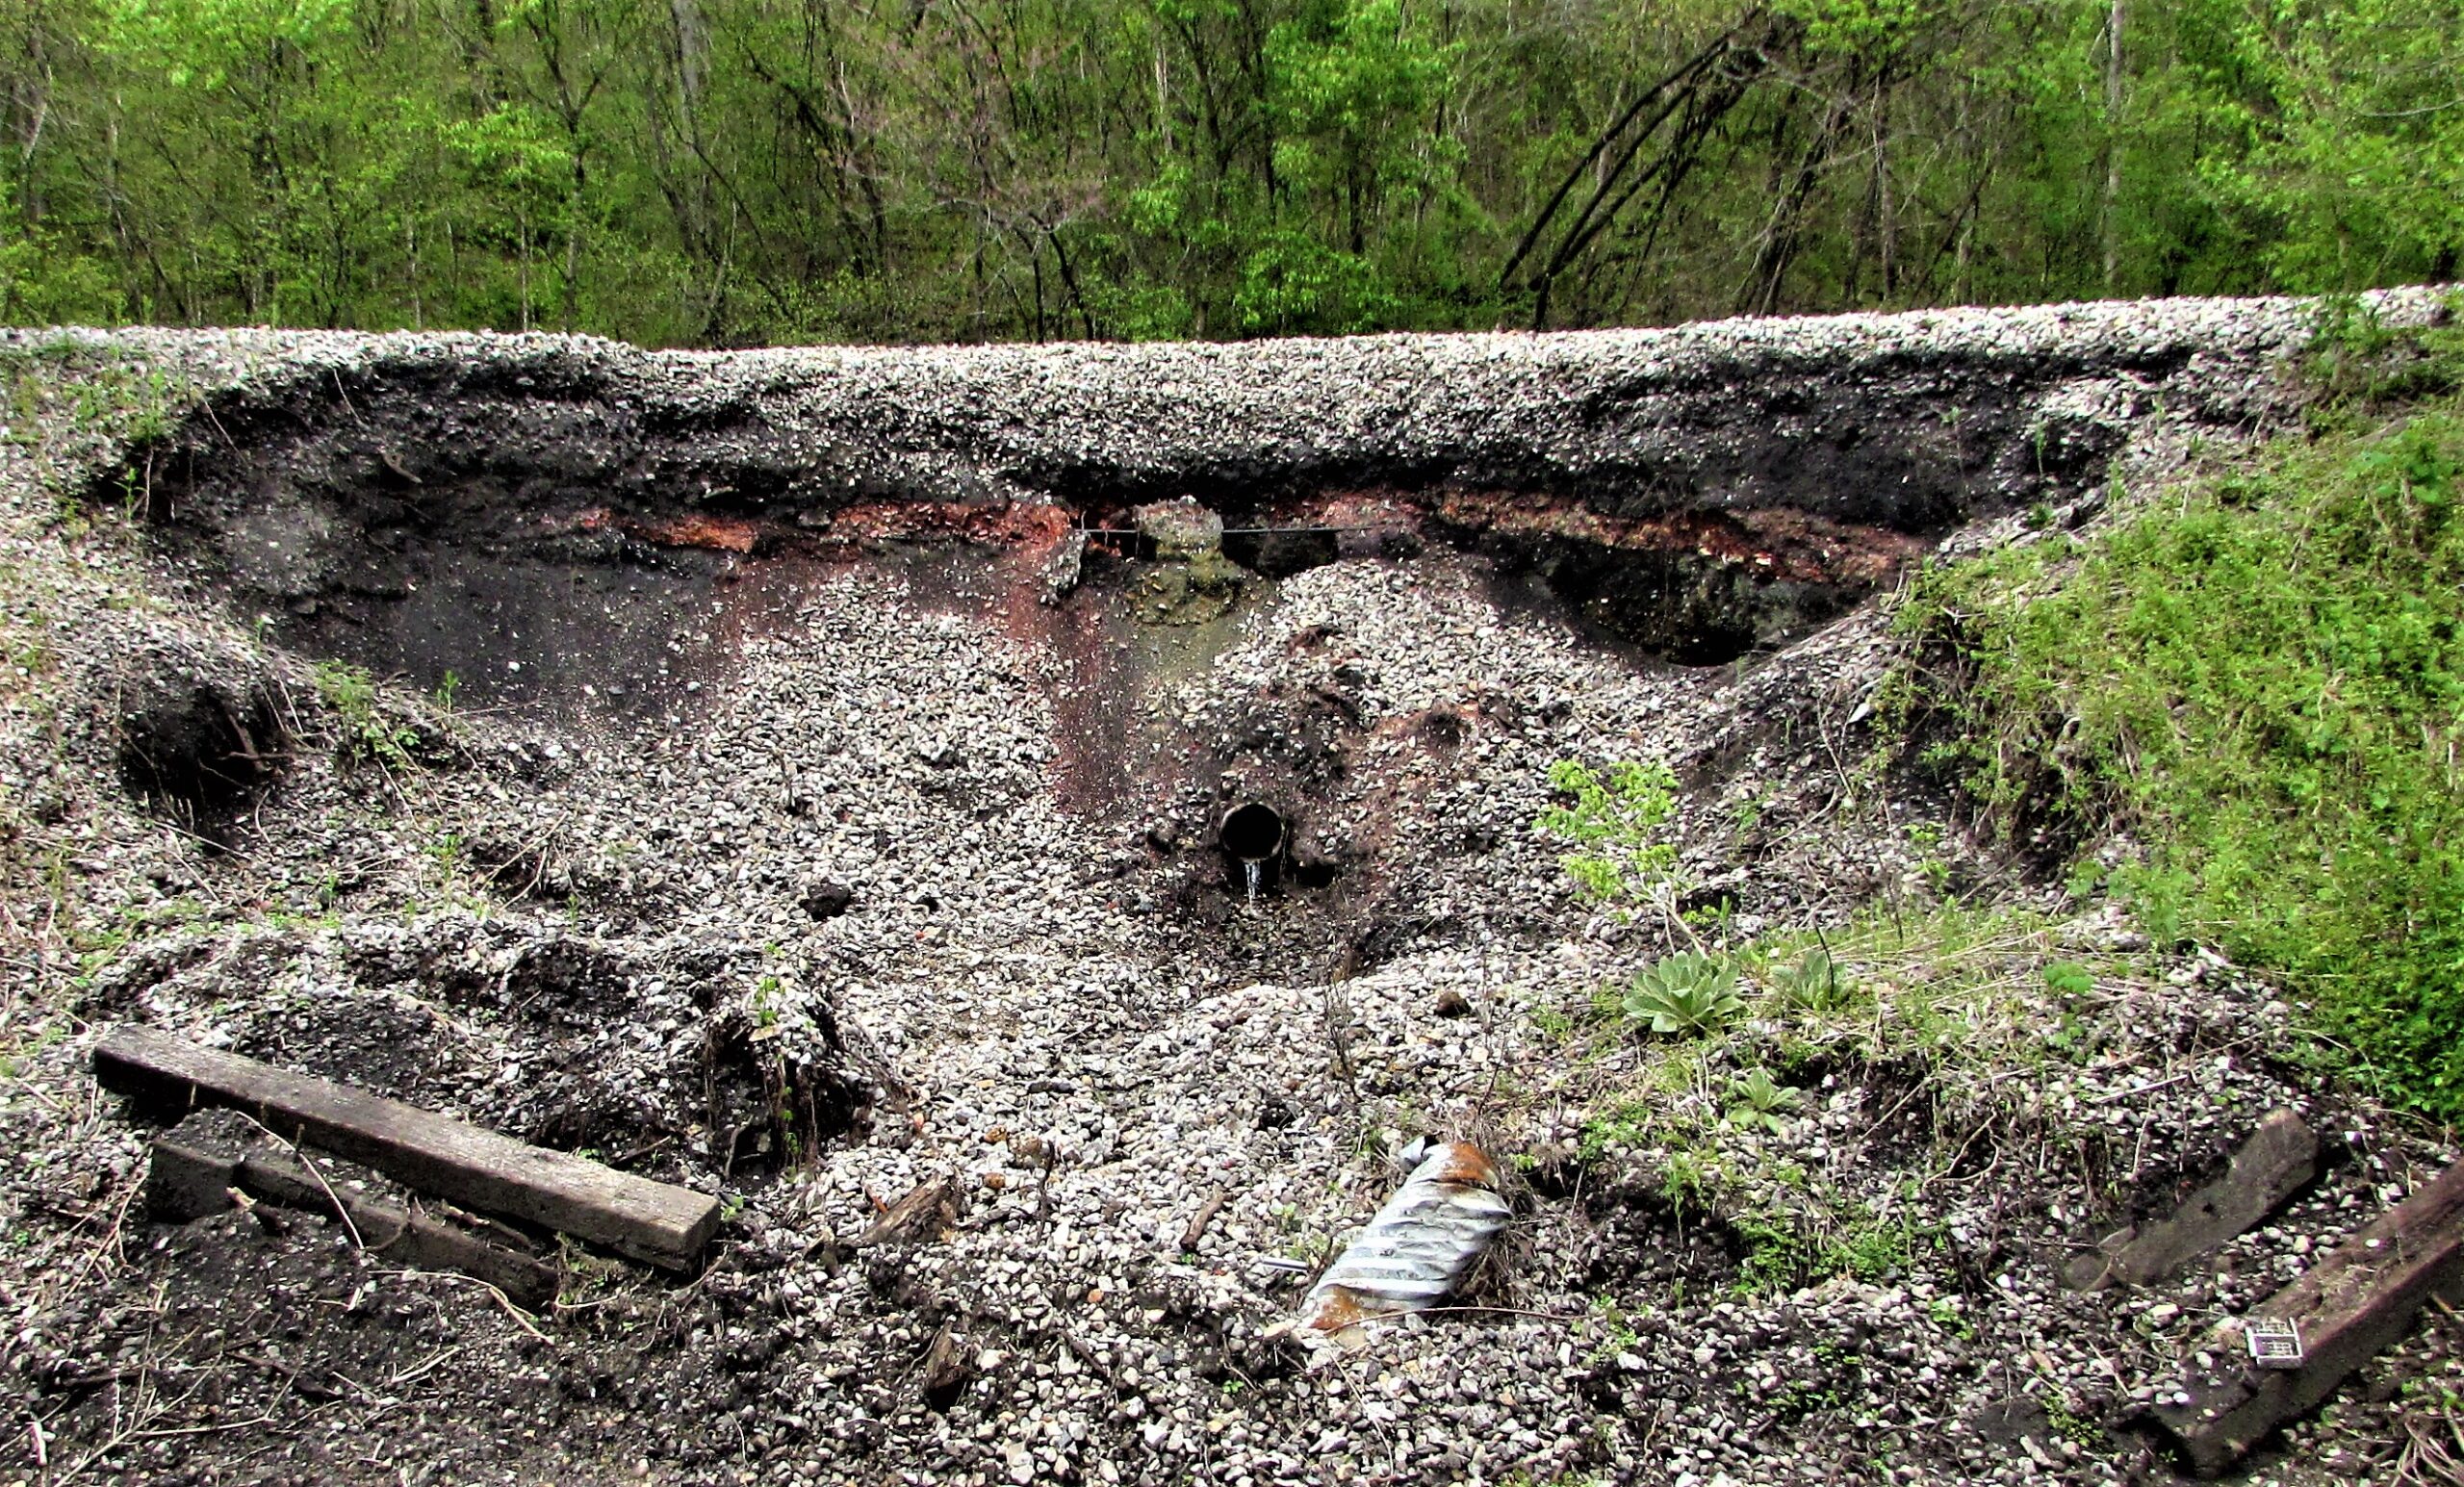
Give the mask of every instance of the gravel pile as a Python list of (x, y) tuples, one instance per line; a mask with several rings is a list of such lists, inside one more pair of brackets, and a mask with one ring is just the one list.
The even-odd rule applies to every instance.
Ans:
[[(1778, 507), (1935, 532), (1978, 509), (2086, 481), (2150, 419), (2232, 436), (2297, 397), (2283, 370), (2319, 323), (2314, 305), (2295, 298), (2176, 300), (1729, 321), (1659, 329), (1551, 335), (1402, 335), (1256, 344), (797, 349), (731, 353), (647, 352), (587, 338), (461, 334), (12, 330), (0, 338), (17, 361), (59, 366), (82, 355), (140, 359), (162, 387), (135, 380), (125, 398), (212, 393), (210, 418), (169, 403), (145, 483), (264, 511), (270, 492), (408, 483), (479, 472), (500, 483), (500, 504), (578, 484), (616, 500), (646, 492), (724, 508), (820, 512), (871, 500), (1066, 500), (1082, 506), (1197, 495), (1245, 508), (1273, 494), (1370, 487), (1556, 493), (1621, 513)], [(2435, 291), (2390, 291), (2368, 298), (2389, 325), (2443, 313)]]
[[(1129, 698), (1181, 751), (1088, 806), (1058, 790), (1088, 662), (1005, 598), (934, 577), (965, 553), (816, 566), (762, 622), (684, 646), (669, 710), (456, 710), (396, 686), (364, 700), (165, 576), (120, 524), (64, 524), (25, 446), (8, 449), (0, 840), (9, 873), (0, 1372), (16, 1402), (0, 1481), (667, 1482), (2118, 1481), (2165, 1471), (2124, 1421), (2211, 1321), (2253, 1302), (2457, 1152), (2302, 1068), (2285, 1004), (2214, 956), (2153, 953), (2119, 921), (2066, 918), (1963, 834), (1922, 782), (1864, 767), (1887, 624), (1869, 609), (1750, 667), (1678, 669), (1621, 654), (1461, 554), (1348, 560), (1252, 589), (1203, 657)], [(150, 1225), (134, 1198), (148, 1132), (90, 1090), (86, 1050), (128, 1017), (726, 1195), (728, 1217), (706, 1275), (672, 1283), (578, 1249), (560, 1307), (520, 1317), (465, 1281), (387, 1269), (315, 1216)], [(880, 408), (937, 378), (1008, 378), (966, 418), (913, 411), (914, 444), (994, 450), (1019, 426), (1125, 471), (1140, 458), (1055, 416), (1109, 388), (1227, 399), (1277, 449), (1292, 380), (1370, 365), (1418, 385), (1419, 428), (1557, 358), (1581, 363), (1518, 397), (1699, 355), (1839, 368), (1897, 341), (1967, 338), (2005, 359), (2158, 353), (2192, 333), (2280, 346), (2291, 309), (2190, 305), (1651, 334), (1313, 346), (663, 357), (548, 341), (397, 340), (380, 356), (481, 389), (547, 358), (702, 382), (712, 409), (773, 397)], [(1739, 939), (1815, 921), (1835, 926), (1857, 1000), (1817, 1011), (1758, 993), (1742, 1021), (1705, 1043), (1643, 1040), (1594, 1009), (1669, 933), (1580, 902), (1534, 822), (1558, 758), (1664, 757), (1681, 772), (1684, 867)], [(1474, 1140), (1508, 1169), (1516, 1220), (1460, 1302), (1329, 1354), (1289, 1331), (1312, 1274), (1393, 1190), (1416, 1137)], [(122, 782), (119, 664), (150, 646), (245, 657), (292, 743), (278, 773), (218, 824), (167, 816)], [(2330, 1138), (2327, 1175), (2213, 1267), (2139, 1291), (2066, 1292), (2063, 1262), (2199, 1184), (2280, 1104)], [(2268, 1458), (2264, 1481), (2392, 1472), (2404, 1402), (2464, 1385), (2451, 1320), (2420, 1333)], [(1204, 843), (1212, 812), (1249, 788), (1289, 790), (1332, 878), (1243, 899)], [(247, 397), (314, 385), (341, 355), (335, 339), (262, 335), (158, 341), (182, 355), (263, 358)], [(1977, 889), (2009, 906), (1947, 937), (1893, 942), (1876, 926)], [(946, 1182), (942, 1219), (867, 1243), (888, 1204)], [(1229, 451), (1157, 411), (1156, 448), (1224, 459)], [(1740, 1109), (1735, 1083), (1758, 1067), (1794, 1095), (1765, 1113)], [(1316, 403), (1361, 441), (1399, 436)]]

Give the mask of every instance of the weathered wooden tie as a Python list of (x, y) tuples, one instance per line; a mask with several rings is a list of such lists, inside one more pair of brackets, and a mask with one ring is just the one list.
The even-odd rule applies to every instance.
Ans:
[(2097, 1250), (2075, 1257), (2066, 1269), (2065, 1280), (2076, 1290), (2096, 1290), (2117, 1283), (2143, 1287), (2212, 1251), (2263, 1220), (2315, 1176), (2319, 1139), (2295, 1111), (2281, 1109), (2270, 1115), (2236, 1152), (2224, 1175), (2188, 1197), (2169, 1218), (2123, 1230), (2106, 1239)]
[(257, 1151), (234, 1158), (166, 1137), (153, 1143), (148, 1188), (150, 1199), (160, 1217), (186, 1220), (230, 1208), (234, 1190), (264, 1202), (306, 1212), (342, 1215), (370, 1252), (421, 1269), (452, 1270), (491, 1284), (518, 1304), (536, 1311), (554, 1299), (562, 1277), (556, 1268), (428, 1218), (327, 1186), (302, 1167)]
[[(2243, 1318), (2229, 1319), (2211, 1331), (2200, 1346), (2214, 1366), (2187, 1365), (2177, 1397), (2187, 1395), (2187, 1403), (2163, 1402), (2149, 1412), (2150, 1421), (2176, 1444), (2195, 1471), (2209, 1476), (2229, 1469), (2272, 1429), (2318, 1405), (2360, 1364), (2402, 1336), (2428, 1296), (2464, 1302), (2464, 1163), (2459, 1163), (2337, 1247), (2310, 1270)], [(2251, 1319), (2297, 1326), (2303, 1358), (2297, 1368), (2261, 1370), (2250, 1363), (2245, 1329)]]
[(523, 1143), (461, 1121), (335, 1083), (193, 1044), (143, 1026), (121, 1024), (94, 1048), (94, 1069), (103, 1086), (176, 1113), (212, 1105), (246, 1111), (274, 1132), (375, 1168), (407, 1185), (476, 1211), (534, 1222), (607, 1247), (633, 1259), (671, 1269), (691, 1269), (718, 1226), (719, 1204), (706, 1194), (614, 1170), (585, 1159)]

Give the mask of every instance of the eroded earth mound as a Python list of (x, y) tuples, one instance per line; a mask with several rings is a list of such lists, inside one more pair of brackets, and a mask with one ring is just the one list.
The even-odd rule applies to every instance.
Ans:
[[(2111, 478), (2149, 478), (2295, 412), (2306, 311), (2291, 301), (2190, 301), (1598, 333), (1256, 345), (656, 355), (568, 338), (147, 332), (13, 334), (0, 719), (0, 857), (7, 868), (1, 1379), (13, 1412), (0, 1475), (38, 1482), (1526, 1481), (2115, 1481), (2170, 1473), (2129, 1420), (2209, 1320), (2261, 1296), (2452, 1153), (2303, 1070), (2275, 994), (2210, 956), (2150, 947), (1986, 848), (1880, 730), (1893, 584), (1916, 561), (2095, 521)], [(92, 1089), (86, 1051), (131, 1018), (726, 1198), (707, 1269), (668, 1279), (566, 1243), (563, 1298), (534, 1317), (460, 1279), (379, 1263), (314, 1215), (152, 1222), (137, 1194), (151, 1129)], [(1676, 932), (1582, 900), (1536, 823), (1557, 759), (1669, 762), (1686, 909), (1735, 944), (1822, 924), (1858, 994), (1759, 999), (1717, 1039), (1648, 1040), (1594, 1005)], [(1515, 1222), (1459, 1304), (1325, 1358), (1286, 1331), (1312, 1274), (1399, 1181), (1399, 1152), (1422, 1135), (1479, 1142), (1507, 1171)], [(2324, 1173), (2262, 1229), (2150, 1286), (2066, 1290), (2066, 1264), (2210, 1178), (2267, 1112), (2292, 1105), (2325, 1138)], [(2455, 1372), (2450, 1321), (2410, 1342), (2263, 1461), (2276, 1479), (2349, 1479), (2404, 1449), (2396, 1387)], [(934, 1221), (860, 1243), (889, 1204), (946, 1181)]]

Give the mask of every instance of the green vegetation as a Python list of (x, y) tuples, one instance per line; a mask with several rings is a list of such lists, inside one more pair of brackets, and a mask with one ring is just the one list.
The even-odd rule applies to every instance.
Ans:
[(1687, 951), (1660, 959), (1637, 972), (1622, 1003), (1626, 1014), (1658, 1034), (1701, 1037), (1715, 1031), (1743, 1013), (1743, 1002), (1736, 990), (1736, 969), (1699, 952)]
[[(1778, 932), (1699, 962), (1720, 967), (1738, 1005), (1731, 1016), (1681, 1039), (1635, 1039), (1636, 1019), (1614, 998), (1571, 1020), (1574, 1067), (1602, 1044), (1626, 1049), (1630, 1062), (1612, 1083), (1593, 1090), (1574, 1148), (1581, 1163), (1633, 1162), (1680, 1224), (1707, 1220), (1724, 1227), (1739, 1257), (1738, 1286), (1751, 1292), (1784, 1291), (1840, 1274), (1873, 1282), (1938, 1265), (1948, 1238), (1912, 1218), (1928, 1187), (1951, 1179), (1979, 1129), (2024, 1115), (2022, 1107), (2082, 1065), (2144, 1055), (2128, 1033), (2074, 1015), (2099, 993), (2149, 983), (2151, 970), (2124, 954), (2069, 948), (2055, 921), (2028, 912), (1949, 905), (1915, 914), (1883, 906), (1824, 932)], [(1853, 1194), (1816, 1162), (1799, 1159), (1800, 1119), (1822, 1115), (1831, 1074), (1843, 1074), (1879, 1099), (1884, 1120), (1903, 1111), (1912, 1141), (1887, 1186)], [(1969, 1324), (1953, 1308), (1935, 1320), (1955, 1336)]]
[(1855, 981), (1841, 972), (1826, 945), (1818, 943), (1805, 951), (1793, 964), (1774, 964), (1767, 978), (1784, 1007), (1789, 1011), (1820, 1013), (1836, 1011), (1850, 1004), (1856, 990)]
[(2050, 1427), (2058, 1438), (2074, 1443), (2083, 1448), (2093, 1448), (2105, 1439), (2105, 1431), (2092, 1420), (2078, 1413), (2062, 1395), (2049, 1395), (2043, 1402)]
[[(2301, 435), (2202, 463), (2172, 487), (2111, 492), (2109, 520), (2077, 537), (2040, 519), (2014, 548), (1923, 573), (1900, 608), (1906, 658), (1884, 711), (1887, 738), (1867, 775), (1910, 753), (1964, 791), (1977, 817), (2085, 899), (2118, 898), (2150, 930), (2153, 962), (2036, 914), (1958, 903), (1940, 824), (1898, 823), (1937, 904), (1882, 903), (1846, 925), (1738, 940), (1727, 924), (1679, 914), (1673, 779), (1650, 765), (1556, 766), (1559, 805), (1540, 824), (1576, 847), (1566, 863), (1578, 890), (1656, 929), (1663, 944), (1634, 979), (1548, 1019), (1574, 1070), (1615, 1069), (1587, 1086), (1574, 1154), (1653, 1185), (1678, 1225), (1710, 1224), (1738, 1258), (1737, 1286), (1778, 1292), (1843, 1274), (1871, 1282), (1939, 1270), (1951, 1239), (1917, 1219), (1926, 1192), (1974, 1171), (1975, 1133), (2026, 1128), (2043, 1092), (2169, 1050), (2107, 1011), (2142, 995), (2185, 941), (2206, 942), (2288, 984), (2323, 1036), (2297, 1052), (2360, 1074), (2392, 1098), (2451, 1120), (2464, 1108), (2464, 329), (2397, 332), (2332, 309), (2308, 368), (2322, 395)], [(1793, 1152), (1816, 1149), (1843, 1085), (1892, 1149), (1886, 1184), (1855, 1183)], [(1976, 1323), (1944, 1297), (1930, 1309), (1934, 1326), (1966, 1338)], [(2082, 1168), (2096, 1203), (2118, 1195)], [(2068, 1440), (2089, 1428), (2057, 1413)]]
[(1732, 1225), (1747, 1248), (1740, 1268), (1742, 1288), (1750, 1292), (1786, 1291), (1817, 1278), (1842, 1274), (1876, 1282), (1911, 1267), (1917, 1243), (1938, 1242), (1906, 1225), (1886, 1223), (1867, 1218), (1845, 1229), (1828, 1234), (1815, 1231), (1785, 1216), (1745, 1212), (1732, 1219)]
[(1187, 336), (1660, 321), (1734, 311), (1783, 312), (2170, 293), (2349, 289), (2453, 275), (2464, 244), (2464, 36), (2451, 6), (2406, 0), (2118, 6), (2108, 0), (1684, 0), (1663, 6), (1407, 5), (1399, 0), (937, 0), (882, 8), (802, 0), (545, 0), (422, 6), (395, 0), (24, 0), (7, 7), (0, 97), (13, 149), (0, 190), (0, 317), (9, 320), (579, 329), (653, 344)]
[(1673, 910), (1676, 846), (1660, 834), (1674, 813), (1676, 779), (1664, 763), (1616, 760), (1597, 771), (1570, 758), (1552, 765), (1550, 787), (1565, 800), (1541, 812), (1537, 828), (1574, 845), (1559, 860), (1584, 896), (1630, 912), (1646, 904)]
[(354, 763), (373, 763), (391, 774), (408, 770), (415, 762), (412, 752), (421, 742), (416, 730), (386, 717), (380, 709), (380, 700), (374, 679), (364, 669), (338, 662), (320, 662), (316, 671), (316, 686), (321, 699), (337, 715), (342, 731), (340, 749), (345, 760)]
[(1758, 1065), (1732, 1082), (1729, 1090), (1729, 1120), (1739, 1125), (1753, 1125), (1776, 1132), (1784, 1126), (1785, 1119), (1803, 1104), (1803, 1091), (1780, 1086), (1772, 1079), (1767, 1069)]
[[(2448, 398), (2393, 417), (2356, 418), (2348, 407), (2314, 438), (2284, 441), (2239, 467), (2141, 503), (2090, 542), (2051, 537), (1925, 575), (1899, 622), (1917, 649), (1905, 701), (1930, 738), (1923, 756), (1957, 779), (2011, 833), (2074, 859), (2073, 889), (2119, 893), (2159, 938), (2199, 937), (2297, 986), (2330, 1032), (2387, 1094), (2448, 1117), (2464, 1112), (2464, 402)], [(2110, 870), (2086, 849), (2123, 832), (2138, 847)], [(2084, 989), (2076, 966), (2047, 969), (2054, 989)]]

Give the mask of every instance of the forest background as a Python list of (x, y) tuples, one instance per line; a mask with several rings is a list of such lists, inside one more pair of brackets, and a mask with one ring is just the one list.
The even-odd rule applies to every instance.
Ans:
[(2405, 0), (1785, 0), (1767, 5), (1598, 0), (0, 0), (0, 320), (584, 330), (654, 346), (1171, 337), (1652, 323), (1712, 316), (2173, 294), (2336, 291), (2454, 278), (2464, 247), (2464, 3)]

